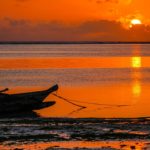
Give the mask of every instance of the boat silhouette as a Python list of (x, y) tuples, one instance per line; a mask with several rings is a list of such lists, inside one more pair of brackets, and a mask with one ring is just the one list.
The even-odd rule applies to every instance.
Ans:
[(9, 89), (8, 88), (4, 89), (5, 90), (0, 91), (0, 113), (11, 112), (22, 112), (36, 110), (51, 106), (55, 104), (55, 101), (45, 102), (43, 102), (46, 97), (53, 92), (58, 90), (58, 86), (57, 84), (53, 86), (46, 90), (41, 91), (29, 92), (26, 93), (10, 94), (3, 93), (5, 92)]

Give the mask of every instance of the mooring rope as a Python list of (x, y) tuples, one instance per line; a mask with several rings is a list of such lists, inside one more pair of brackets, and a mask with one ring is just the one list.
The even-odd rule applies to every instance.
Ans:
[(69, 100), (63, 97), (58, 95), (59, 94), (54, 94), (53, 92), (53, 95), (71, 104), (82, 108), (87, 108), (85, 106), (79, 105), (72, 102), (71, 101), (73, 100)]
[(54, 94), (53, 95), (69, 103), (82, 108), (88, 108), (85, 106), (80, 105), (73, 103), (75, 102), (87, 104), (100, 106), (104, 106), (115, 107), (126, 107), (131, 105), (120, 105), (106, 104), (95, 103), (89, 102), (85, 102), (77, 100), (73, 100), (65, 98), (57, 94), (52, 93)]

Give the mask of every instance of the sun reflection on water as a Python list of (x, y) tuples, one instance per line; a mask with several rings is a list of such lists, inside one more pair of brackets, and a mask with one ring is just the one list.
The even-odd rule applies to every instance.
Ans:
[(133, 69), (134, 68), (141, 68), (142, 66), (142, 64), (141, 57), (132, 57), (132, 61), (131, 61)]
[(133, 83), (132, 92), (134, 97), (136, 98), (140, 97), (141, 93), (141, 86), (140, 81), (134, 81)]
[(141, 92), (141, 83), (140, 78), (141, 80), (141, 74), (140, 69), (142, 66), (142, 61), (140, 56), (135, 56), (131, 58), (131, 67), (133, 68), (132, 75), (133, 82), (132, 83), (132, 92), (133, 96), (135, 99), (134, 98), (133, 103), (137, 103), (138, 101), (139, 96), (140, 98)]

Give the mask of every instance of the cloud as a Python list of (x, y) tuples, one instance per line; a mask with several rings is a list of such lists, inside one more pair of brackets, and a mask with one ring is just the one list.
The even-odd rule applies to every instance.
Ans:
[(23, 20), (17, 20), (11, 19), (8, 17), (6, 17), (2, 20), (7, 23), (11, 26), (23, 26), (28, 24), (29, 22), (25, 20), (21, 19)]
[(118, 3), (120, 1), (118, 0), (87, 0), (89, 1), (93, 2), (91, 1), (98, 3), (103, 3), (107, 2), (114, 3)]
[(25, 2), (30, 0), (15, 0), (19, 2)]
[(34, 23), (26, 20), (14, 20), (10, 18), (4, 18), (4, 19), (0, 21), (0, 41), (148, 41), (150, 38), (150, 26), (146, 26), (142, 25), (138, 26), (133, 26), (133, 28), (128, 30), (124, 28), (120, 22), (104, 20), (91, 21), (87, 21), (83, 23), (77, 25), (71, 24), (72, 25), (67, 25), (61, 22), (38, 22)]
[(104, 3), (108, 3), (121, 4), (128, 5), (133, 1), (131, 0), (90, 0), (88, 1), (93, 1), (99, 4)]

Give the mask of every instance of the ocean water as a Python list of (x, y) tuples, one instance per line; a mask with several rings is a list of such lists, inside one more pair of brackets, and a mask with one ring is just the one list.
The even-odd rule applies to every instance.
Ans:
[[(27, 91), (42, 90), (48, 88), (52, 85), (57, 83), (59, 86), (58, 94), (66, 99), (80, 101), (76, 104), (81, 104), (87, 107), (86, 109), (78, 111), (78, 108), (52, 95), (51, 95), (46, 99), (47, 101), (52, 100), (56, 101), (56, 105), (50, 108), (39, 111), (38, 112), (41, 116), (48, 117), (77, 117), (81, 118), (88, 117), (95, 117), (99, 118), (104, 117), (112, 118), (117, 117), (132, 117), (141, 117), (150, 116), (150, 111), (149, 107), (150, 103), (149, 99), (150, 95), (149, 89), (150, 83), (150, 44), (16, 44), (8, 44), (0, 45), (0, 85), (1, 89), (8, 87), (10, 93), (29, 92)], [(87, 103), (97, 103), (94, 105)], [(100, 105), (105, 104), (107, 105)]]
[[(0, 89), (8, 87), (9, 89), (8, 93), (14, 93), (27, 92), (46, 89), (57, 83), (59, 85), (59, 89), (56, 94), (64, 98), (60, 98), (54, 95), (50, 95), (45, 101), (56, 101), (56, 104), (48, 108), (32, 112), (28, 114), (20, 114), (7, 119), (7, 115), (0, 118), (0, 149), (7, 150), (20, 148), (25, 150), (58, 149), (78, 149), (121, 150), (150, 150), (150, 94), (149, 90), (150, 84), (150, 44), (58, 44), (28, 44), (10, 44), (8, 45), (0, 45)], [(63, 100), (66, 99), (78, 105), (81, 105), (87, 108), (82, 108), (69, 103)]]

